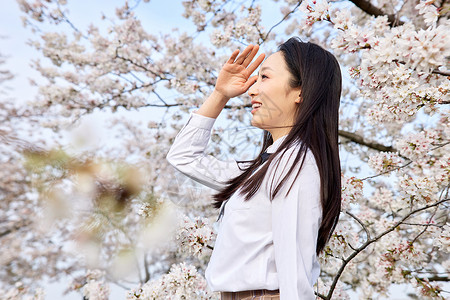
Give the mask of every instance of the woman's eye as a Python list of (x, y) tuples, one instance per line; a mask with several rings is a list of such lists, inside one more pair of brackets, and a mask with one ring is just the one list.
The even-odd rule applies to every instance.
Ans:
[(268, 78), (266, 75), (261, 75), (262, 80), (263, 79)]

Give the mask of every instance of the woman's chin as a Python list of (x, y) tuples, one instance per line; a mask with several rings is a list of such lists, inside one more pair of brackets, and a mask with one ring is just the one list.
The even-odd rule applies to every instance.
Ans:
[(258, 121), (258, 116), (253, 116), (251, 120), (251, 125), (260, 129), (266, 129), (264, 128), (268, 126), (264, 126), (264, 123), (259, 120)]
[(252, 117), (251, 120), (251, 122), (250, 122), (252, 126), (259, 128), (260, 128), (259, 125), (259, 124), (255, 119), (255, 117)]

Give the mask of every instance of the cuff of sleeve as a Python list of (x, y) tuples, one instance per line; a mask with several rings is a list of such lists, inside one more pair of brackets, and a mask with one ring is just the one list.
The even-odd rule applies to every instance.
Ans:
[(201, 129), (211, 130), (216, 120), (217, 119), (208, 117), (198, 114), (195, 113), (196, 111), (192, 112), (190, 118), (188, 122), (189, 125)]

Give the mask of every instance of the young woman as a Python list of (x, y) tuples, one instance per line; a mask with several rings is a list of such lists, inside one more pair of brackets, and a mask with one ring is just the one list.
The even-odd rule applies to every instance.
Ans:
[[(328, 240), (338, 220), (341, 202), (340, 164), (338, 150), (338, 113), (341, 90), (341, 75), (339, 66), (334, 56), (316, 44), (302, 42), (298, 39), (291, 38), (279, 47), (279, 51), (264, 59), (263, 53), (253, 61), (258, 51), (258, 46), (249, 45), (241, 54), (238, 49), (233, 53), (220, 72), (213, 93), (189, 119), (177, 136), (167, 156), (168, 161), (178, 170), (197, 181), (218, 191), (214, 196), (216, 207), (221, 207), (219, 230), (213, 252), (205, 275), (212, 290), (221, 292), (222, 299), (259, 299), (304, 300), (315, 299), (313, 287), (320, 273), (317, 256)], [(238, 96), (247, 91), (252, 100), (252, 125), (264, 130), (264, 140), (260, 156), (250, 161), (220, 161), (205, 153), (214, 122), (230, 98)], [(258, 76), (250, 76), (261, 65)]]

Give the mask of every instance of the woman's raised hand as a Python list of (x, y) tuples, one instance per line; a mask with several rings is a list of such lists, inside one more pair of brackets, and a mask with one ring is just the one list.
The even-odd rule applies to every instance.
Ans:
[(252, 64), (252, 61), (259, 49), (259, 45), (249, 45), (240, 55), (238, 50), (234, 51), (219, 73), (214, 91), (212, 93), (195, 113), (212, 118), (217, 118), (229, 99), (240, 95), (247, 91), (257, 80), (258, 76), (250, 77), (264, 59), (265, 54), (261, 54)]
[(262, 62), (265, 56), (264, 54), (259, 55), (253, 63), (251, 62), (256, 55), (259, 49), (259, 45), (248, 45), (240, 55), (238, 50), (234, 51), (219, 73), (216, 83), (215, 90), (226, 98), (232, 98), (240, 95), (246, 92), (257, 80), (258, 76), (250, 77)]

